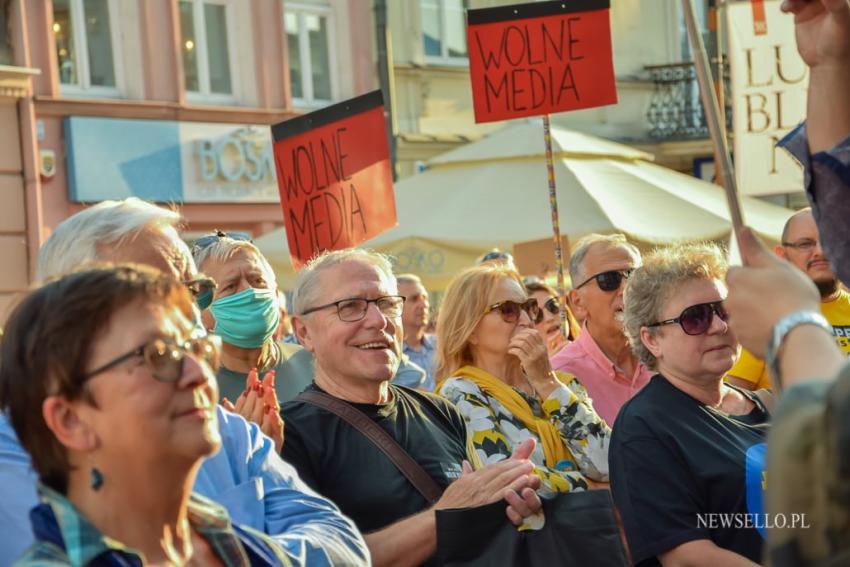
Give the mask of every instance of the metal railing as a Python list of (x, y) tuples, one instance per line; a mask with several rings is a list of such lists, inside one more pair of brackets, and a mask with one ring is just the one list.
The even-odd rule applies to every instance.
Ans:
[[(644, 67), (655, 86), (646, 115), (650, 128), (648, 133), (650, 138), (658, 141), (700, 139), (709, 138), (709, 133), (701, 101), (695, 68), (692, 62), (673, 64), (648, 66)], [(727, 129), (731, 127), (731, 100), (729, 96), (729, 70), (728, 63), (724, 63), (724, 85)], [(712, 70), (716, 72), (716, 60)]]

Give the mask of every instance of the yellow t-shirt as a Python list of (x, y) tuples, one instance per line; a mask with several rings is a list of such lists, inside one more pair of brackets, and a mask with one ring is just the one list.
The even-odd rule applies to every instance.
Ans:
[[(846, 355), (850, 355), (850, 294), (840, 289), (838, 297), (834, 300), (821, 303), (821, 312), (833, 328), (833, 334), (838, 346)], [(757, 358), (745, 349), (742, 349), (741, 356), (729, 372), (727, 376), (732, 376), (755, 385), (754, 389), (770, 388), (769, 374), (765, 362)]]

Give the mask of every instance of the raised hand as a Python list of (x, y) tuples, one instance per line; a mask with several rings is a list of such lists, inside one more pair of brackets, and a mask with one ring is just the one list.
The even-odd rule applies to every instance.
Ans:
[(276, 375), (274, 370), (270, 370), (264, 377), (262, 381), (263, 401), (263, 414), (261, 426), (261, 430), (274, 441), (278, 454), (282, 450), (285, 432), (284, 425), (285, 425), (280, 412), (280, 408), (276, 393), (275, 384)]
[(275, 374), (274, 370), (268, 372), (260, 382), (257, 369), (251, 369), (246, 379), (246, 390), (240, 395), (235, 404), (226, 398), (222, 399), (221, 403), (227, 409), (260, 426), (261, 430), (272, 439), (278, 452), (282, 449), (284, 438), (284, 426), (274, 386)]
[(535, 328), (525, 328), (516, 332), (509, 344), (508, 353), (518, 358), (525, 373), (538, 396), (544, 399), (557, 387), (558, 383), (551, 368), (548, 350), (546, 342), (542, 336)]
[(799, 52), (805, 63), (812, 67), (850, 61), (850, 0), (785, 0), (782, 5), (782, 10), (794, 14), (796, 36)]
[(808, 94), (806, 123), (809, 148), (811, 154), (830, 149), (850, 135), (850, 63), (850, 0), (785, 0), (782, 6), (783, 10), (794, 14), (797, 45), (801, 56), (811, 69)]

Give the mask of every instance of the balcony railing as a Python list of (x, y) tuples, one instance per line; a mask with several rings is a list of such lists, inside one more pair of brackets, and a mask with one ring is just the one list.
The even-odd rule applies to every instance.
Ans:
[[(644, 67), (655, 86), (647, 113), (647, 118), (650, 126), (649, 135), (652, 139), (661, 141), (672, 140), (683, 140), (709, 138), (709, 134), (705, 115), (701, 101), (695, 67), (691, 62), (677, 64), (649, 66)], [(727, 62), (724, 66), (724, 85), (727, 128), (731, 128), (731, 100), (729, 96), (729, 70)], [(716, 62), (712, 70), (716, 72)]]

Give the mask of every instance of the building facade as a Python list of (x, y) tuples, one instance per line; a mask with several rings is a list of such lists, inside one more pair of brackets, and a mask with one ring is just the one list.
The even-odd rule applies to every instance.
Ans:
[[(657, 163), (692, 173), (695, 159), (711, 157), (712, 151), (707, 129), (692, 128), (686, 133), (686, 121), (702, 121), (694, 73), (688, 63), (691, 57), (679, 2), (665, 1), (612, 0), (610, 12), (616, 83), (619, 100), (617, 105), (553, 115), (551, 119), (555, 124), (637, 146), (656, 155)], [(389, 3), (389, 26), (392, 39), (393, 105), (398, 157), (397, 169), (401, 177), (417, 172), (432, 157), (502, 127), (501, 123), (475, 124), (469, 78), (464, 11), (468, 8), (482, 8), (515, 3), (511, 0), (413, 0)], [(695, 3), (704, 34), (708, 40), (708, 0)]]
[(0, 250), (6, 266), (0, 279), (0, 312), (4, 313), (13, 296), (31, 283), (38, 248), (58, 223), (90, 203), (135, 195), (155, 202), (180, 204), (190, 236), (215, 228), (246, 231), (256, 237), (282, 224), (268, 125), (376, 88), (370, 0), (39, 0), (7, 0), (0, 5), (0, 125)]
[[(189, 238), (214, 228), (245, 231), (256, 237), (283, 225), (267, 125), (377, 88), (384, 75), (390, 102), (391, 146), (395, 148), (397, 176), (404, 177), (423, 169), (432, 157), (505, 126), (501, 123), (474, 124), (467, 56), (465, 10), (513, 3), (518, 0), (0, 0), (0, 227), (0, 251), (7, 265), (0, 278), (0, 319), (13, 296), (31, 283), (38, 248), (58, 223), (91, 202), (134, 195), (157, 202), (179, 204), (186, 219)], [(618, 105), (552, 115), (554, 124), (626, 143), (653, 153), (660, 164), (711, 179), (712, 150), (700, 103), (680, 3), (672, 0), (612, 0), (610, 13)], [(709, 0), (695, 2), (704, 35), (709, 41)]]

